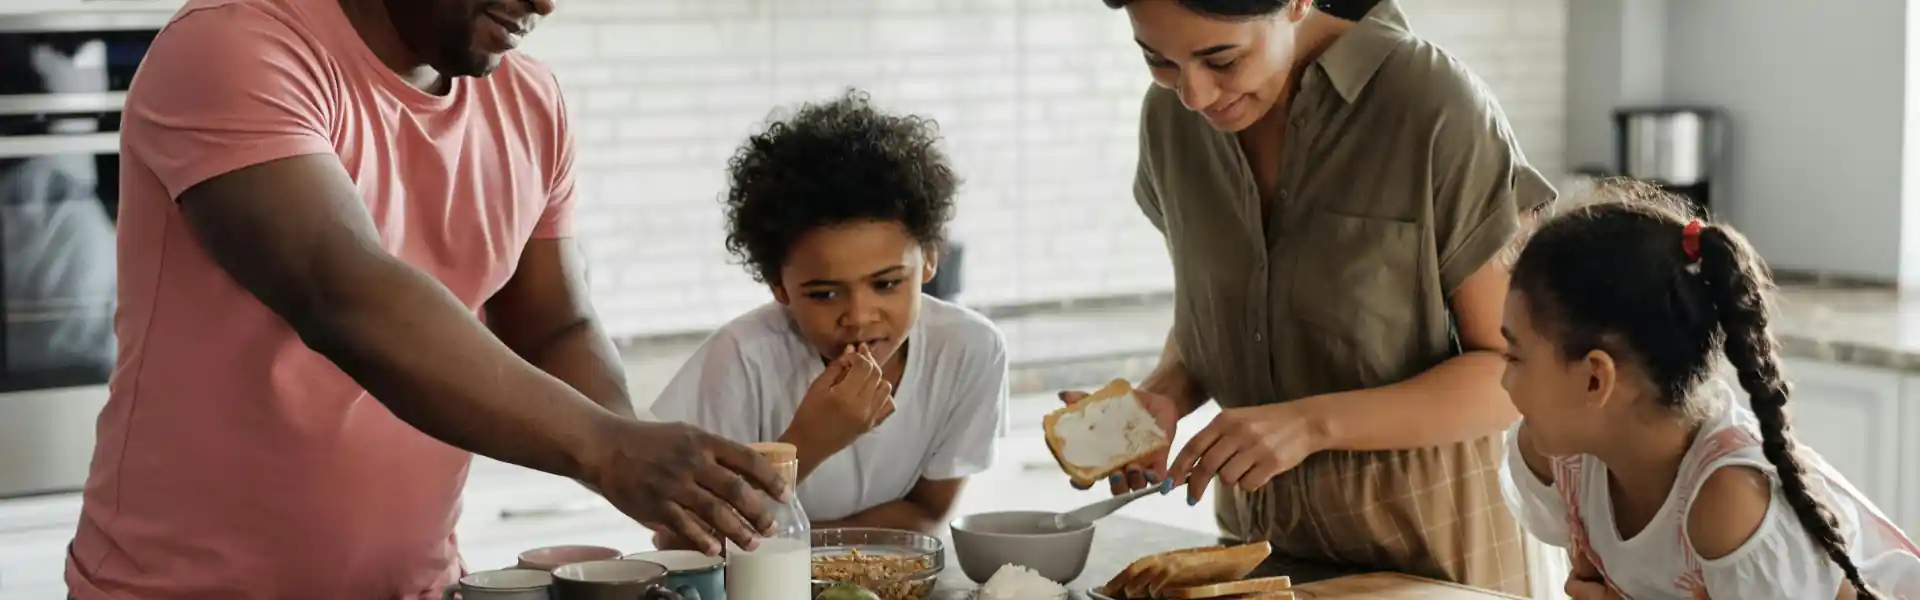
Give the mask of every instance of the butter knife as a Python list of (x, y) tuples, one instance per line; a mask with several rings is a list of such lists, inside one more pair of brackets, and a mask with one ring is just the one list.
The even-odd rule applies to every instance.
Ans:
[(1159, 484), (1117, 495), (1068, 512), (1054, 515), (1052, 524), (1054, 528), (1059, 530), (1076, 529), (1109, 515), (1136, 500), (1149, 495), (1167, 493), (1175, 487), (1172, 481), (1164, 481)]

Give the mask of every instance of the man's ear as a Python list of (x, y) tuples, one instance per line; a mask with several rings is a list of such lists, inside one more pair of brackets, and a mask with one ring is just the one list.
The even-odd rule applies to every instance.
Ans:
[(924, 264), (923, 264), (921, 284), (930, 283), (937, 273), (940, 254), (938, 249), (928, 248), (922, 250)]
[(776, 301), (782, 305), (790, 305), (790, 297), (782, 285), (776, 282), (768, 285), (770, 291)]

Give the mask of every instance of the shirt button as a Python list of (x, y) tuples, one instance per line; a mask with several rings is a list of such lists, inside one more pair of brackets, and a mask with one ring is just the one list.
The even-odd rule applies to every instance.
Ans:
[(1254, 341), (1257, 343), (1264, 343), (1264, 338), (1261, 332), (1255, 331), (1253, 335)]

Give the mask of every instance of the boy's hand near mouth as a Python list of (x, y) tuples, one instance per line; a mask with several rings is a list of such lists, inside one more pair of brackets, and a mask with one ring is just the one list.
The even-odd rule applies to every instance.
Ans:
[(882, 369), (865, 344), (848, 346), (841, 355), (830, 362), (824, 372), (814, 380), (797, 409), (792, 422), (780, 437), (780, 441), (794, 444), (799, 452), (799, 477), (803, 481), (821, 462), (849, 446), (860, 437), (876, 427), (895, 411), (891, 384), (885, 381)]

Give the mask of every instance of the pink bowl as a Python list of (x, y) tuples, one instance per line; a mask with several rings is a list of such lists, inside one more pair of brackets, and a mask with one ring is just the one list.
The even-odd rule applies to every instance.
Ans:
[(621, 551), (612, 548), (583, 545), (565, 545), (538, 548), (525, 551), (518, 555), (518, 568), (549, 571), (568, 564), (592, 561), (617, 559), (622, 555)]

